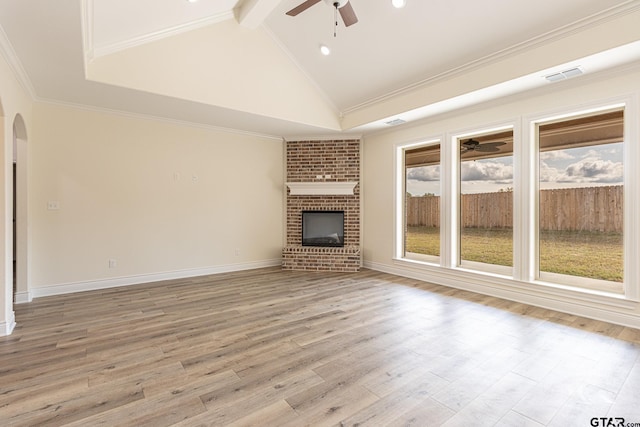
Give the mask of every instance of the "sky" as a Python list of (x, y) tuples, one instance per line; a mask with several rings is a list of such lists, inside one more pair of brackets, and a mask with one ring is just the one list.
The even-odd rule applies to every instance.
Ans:
[[(623, 143), (609, 144), (544, 152), (540, 154), (540, 189), (588, 187), (608, 185), (621, 185), (623, 181)], [(463, 162), (461, 168), (461, 190), (463, 194), (493, 192), (513, 188), (513, 157), (509, 156), (490, 159), (484, 159)], [(433, 194), (440, 195), (440, 165), (408, 169), (407, 174), (407, 191), (413, 195)]]

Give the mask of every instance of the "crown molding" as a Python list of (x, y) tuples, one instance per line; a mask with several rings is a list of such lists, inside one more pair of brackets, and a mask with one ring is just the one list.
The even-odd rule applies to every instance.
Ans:
[(280, 136), (242, 130), (181, 120), (174, 119), (151, 115), (130, 112), (122, 110), (111, 109), (83, 104), (72, 103), (58, 100), (50, 99), (36, 98), (36, 102), (43, 104), (97, 113), (114, 115), (126, 118), (151, 121), (212, 131), (224, 132), (241, 135), (273, 140), (283, 143), (283, 138)]
[(81, 27), (84, 58), (84, 71), (86, 77), (87, 71), (87, 64), (94, 58), (93, 41), (93, 0), (81, 0)]
[(300, 135), (287, 136), (283, 139), (287, 142), (314, 141), (336, 141), (359, 140), (364, 136), (360, 133), (357, 134), (353, 133), (334, 133), (332, 134), (327, 134), (310, 136)]
[(509, 57), (518, 55), (527, 50), (558, 40), (608, 21), (640, 10), (640, 3), (636, 0), (630, 0), (622, 4), (608, 9), (557, 29), (551, 31), (470, 62), (406, 86), (344, 109), (340, 114), (345, 115), (367, 108), (384, 101), (390, 100), (397, 96), (421, 89), (438, 82), (446, 80), (462, 74), (468, 73), (481, 67)]
[(20, 85), (32, 100), (36, 100), (36, 91), (28, 75), (16, 53), (3, 28), (0, 25), (0, 53), (8, 64), (12, 71), (14, 76)]
[[(123, 41), (102, 46), (96, 46), (92, 35), (82, 37), (91, 44), (85, 48), (85, 54), (88, 59), (92, 59), (116, 53), (121, 51), (139, 46), (155, 41), (215, 24), (223, 21), (236, 18), (232, 9), (231, 10), (194, 21), (128, 39)], [(88, 32), (92, 31), (92, 23), (86, 25)], [(92, 22), (92, 16), (86, 17)], [(91, 4), (93, 0), (85, 0)]]

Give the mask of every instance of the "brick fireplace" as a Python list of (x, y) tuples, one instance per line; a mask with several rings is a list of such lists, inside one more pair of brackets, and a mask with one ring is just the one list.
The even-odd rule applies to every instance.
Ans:
[[(358, 271), (361, 263), (360, 238), (360, 140), (325, 140), (321, 141), (286, 141), (287, 182), (286, 213), (286, 245), (283, 251), (283, 268), (291, 270), (333, 271), (351, 272)], [(302, 212), (311, 210), (324, 211), (344, 211), (344, 247), (326, 247), (302, 246)]]

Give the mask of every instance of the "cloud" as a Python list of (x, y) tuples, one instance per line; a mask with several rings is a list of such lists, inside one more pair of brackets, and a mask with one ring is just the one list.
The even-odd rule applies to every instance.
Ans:
[(562, 172), (556, 168), (549, 166), (549, 164), (541, 160), (540, 165), (539, 173), (540, 177), (540, 181), (545, 182), (557, 182), (562, 174)]
[(623, 164), (620, 162), (615, 162), (601, 159), (587, 158), (571, 164), (563, 170), (551, 167), (546, 162), (541, 162), (540, 167), (540, 181), (545, 182), (574, 183), (621, 183), (623, 180)]
[[(618, 160), (620, 154), (619, 147), (598, 147), (586, 149), (580, 149), (582, 152), (573, 156), (568, 153), (566, 158), (580, 159), (569, 164), (564, 163), (564, 167), (553, 167), (543, 159), (541, 153), (540, 170), (540, 178), (541, 182), (552, 182), (574, 184), (602, 184), (623, 183), (623, 162)], [(554, 160), (559, 159), (559, 157), (546, 157), (546, 160)], [(563, 153), (563, 151), (558, 150), (550, 153)], [(614, 160), (610, 157), (614, 155)]]
[(500, 183), (510, 183), (513, 178), (513, 166), (491, 161), (475, 161), (473, 162), (463, 162), (461, 165), (461, 177), (463, 181), (496, 181)]
[(623, 178), (623, 164), (620, 162), (615, 162), (608, 160), (604, 160), (593, 157), (588, 157), (568, 166), (565, 170), (565, 176), (566, 182), (576, 181), (581, 182), (588, 182), (607, 183), (622, 182)]
[(552, 151), (541, 152), (540, 155), (540, 159), (543, 160), (567, 160), (574, 159), (575, 157), (563, 150), (554, 150)]
[(583, 160), (584, 159), (599, 159), (602, 157), (603, 151), (604, 150), (598, 151), (594, 149), (591, 149), (582, 155)]
[(427, 166), (412, 168), (408, 170), (407, 175), (407, 179), (411, 180), (422, 181), (440, 181), (440, 165), (437, 166)]

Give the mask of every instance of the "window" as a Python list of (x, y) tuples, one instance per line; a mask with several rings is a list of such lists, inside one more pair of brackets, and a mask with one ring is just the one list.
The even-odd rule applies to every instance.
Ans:
[(404, 258), (438, 263), (440, 254), (440, 143), (432, 143), (415, 148), (404, 150), (405, 179), (404, 240)]
[(587, 111), (524, 119), (524, 128), (513, 121), (491, 129), (454, 133), (426, 142), (397, 144), (396, 151), (395, 259), (431, 263), (424, 268), (441, 267), (455, 279), (455, 269), (498, 275), (500, 287), (515, 278), (519, 287), (524, 282), (539, 286), (581, 290), (591, 295), (612, 294), (631, 300), (640, 300), (640, 267), (636, 260), (640, 247), (639, 227), (640, 199), (633, 198), (640, 186), (640, 169), (628, 167), (640, 161), (640, 145), (629, 143), (636, 140), (636, 126), (628, 119), (635, 116), (635, 103), (625, 98), (614, 105), (596, 106)]
[(623, 185), (624, 109), (609, 111), (538, 123), (536, 127), (539, 152), (538, 239), (538, 278), (544, 281), (612, 292), (622, 293), (624, 253), (623, 236)]
[(513, 261), (513, 129), (508, 129), (487, 134), (468, 136), (458, 139), (460, 151), (459, 238), (459, 266), (474, 268), (510, 275)]

